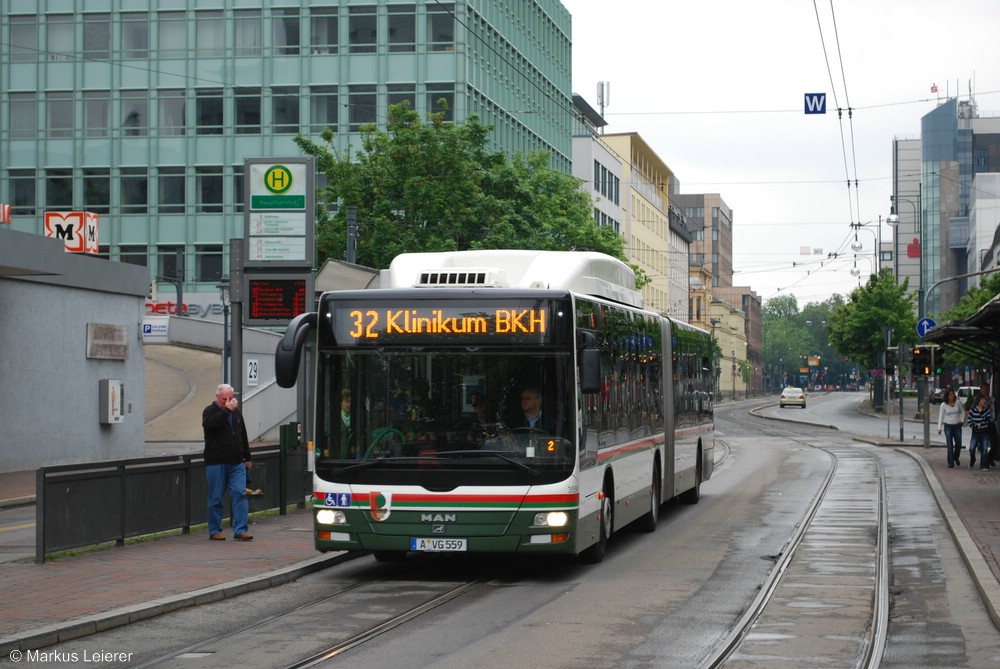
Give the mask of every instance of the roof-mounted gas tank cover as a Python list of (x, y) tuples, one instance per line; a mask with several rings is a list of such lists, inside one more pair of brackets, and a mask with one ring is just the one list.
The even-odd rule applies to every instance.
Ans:
[(382, 270), (381, 288), (449, 288), (472, 287), (570, 290), (577, 293), (596, 296), (642, 308), (642, 297), (636, 289), (634, 272), (623, 262), (606, 254), (590, 252), (521, 250), (478, 250), (450, 252), (401, 254), (394, 259), (387, 270)]

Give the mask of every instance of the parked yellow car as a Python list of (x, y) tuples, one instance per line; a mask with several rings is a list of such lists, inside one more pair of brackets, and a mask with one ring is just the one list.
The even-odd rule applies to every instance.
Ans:
[(784, 408), (786, 405), (793, 406), (801, 406), (803, 409), (806, 408), (806, 394), (802, 389), (794, 387), (786, 387), (782, 392), (779, 399), (780, 408)]

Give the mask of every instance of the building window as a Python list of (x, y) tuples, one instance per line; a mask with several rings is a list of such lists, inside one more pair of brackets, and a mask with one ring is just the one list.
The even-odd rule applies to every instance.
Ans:
[(238, 88), (234, 90), (235, 113), (235, 134), (259, 134), (261, 130), (261, 88)]
[(12, 169), (8, 171), (9, 185), (9, 192), (11, 203), (11, 215), (32, 216), (36, 214), (36, 202), (37, 180), (35, 169)]
[(37, 119), (37, 105), (35, 93), (12, 93), (8, 95), (9, 101), (8, 105), (9, 109), (10, 137), (14, 139), (22, 138), (33, 139), (37, 137), (38, 128)]
[(299, 9), (272, 9), (273, 46), (277, 55), (298, 55), (300, 45), (300, 34)]
[(185, 205), (185, 180), (183, 167), (165, 167), (159, 169), (158, 186), (159, 193), (158, 202), (160, 214), (179, 214), (184, 213)]
[(595, 192), (600, 192), (601, 165), (596, 159), (593, 164), (593, 178), (592, 187)]
[(414, 86), (411, 84), (390, 84), (387, 88), (387, 106), (402, 104), (406, 102), (411, 110), (416, 109), (416, 95)]
[(83, 36), (84, 48), (84, 54), (87, 59), (100, 60), (108, 60), (110, 51), (110, 23), (108, 14), (85, 14), (83, 21), (84, 32)]
[(195, 247), (196, 261), (196, 273), (195, 280), (202, 282), (218, 282), (222, 277), (223, 255), (223, 250), (221, 245), (201, 245)]
[(157, 247), (158, 263), (158, 275), (165, 278), (184, 281), (184, 247), (180, 245), (162, 245)]
[(148, 214), (148, 180), (147, 167), (135, 167), (133, 168), (121, 168), (120, 173), (121, 201), (121, 214)]
[(311, 12), (310, 28), (311, 32), (311, 48), (313, 54), (336, 54), (338, 50), (338, 20), (336, 7), (328, 8), (314, 8)]
[(272, 132), (277, 133), (296, 133), (300, 130), (299, 119), (300, 96), (297, 88), (283, 88), (273, 87), (272, 92)]
[(106, 168), (84, 168), (83, 173), (84, 210), (99, 214), (110, 214), (110, 171)]
[(202, 213), (221, 213), (223, 209), (223, 171), (221, 166), (213, 166), (209, 167), (197, 167), (195, 179), (196, 183), (196, 211)]
[(158, 130), (160, 135), (185, 135), (185, 98), (183, 90), (160, 90), (159, 95), (159, 115)]
[(376, 52), (377, 36), (377, 15), (375, 6), (351, 7), (349, 17), (349, 47), (350, 53), (372, 53)]
[(233, 166), (233, 210), (238, 213), (244, 211), (244, 165), (241, 163)]
[(146, 246), (123, 245), (119, 246), (119, 258), (120, 262), (144, 267), (148, 267), (148, 251)]
[(225, 34), (225, 27), (222, 11), (197, 11), (195, 20), (196, 36), (196, 46), (195, 55), (199, 58), (218, 58), (224, 56)]
[(187, 26), (184, 12), (160, 12), (158, 16), (158, 54), (160, 58), (184, 58), (187, 54), (186, 30)]
[(59, 61), (68, 61), (72, 59), (75, 52), (74, 43), (74, 23), (72, 14), (47, 15), (47, 37), (46, 48), (48, 60)]
[(223, 95), (221, 89), (197, 89), (196, 94), (196, 116), (197, 122), (196, 135), (214, 135), (221, 134), (224, 122), (223, 109)]
[(234, 15), (235, 49), (235, 57), (255, 57), (260, 56), (262, 47), (262, 38), (261, 15), (259, 10), (235, 10)]
[(313, 86), (311, 90), (310, 98), (311, 112), (310, 120), (312, 133), (317, 134), (323, 132), (327, 127), (337, 132), (339, 110), (338, 105), (337, 87), (331, 86)]
[(447, 5), (427, 6), (427, 42), (431, 51), (454, 51), (454, 6), (448, 3)]
[(415, 7), (411, 5), (389, 5), (388, 12), (389, 52), (414, 52), (416, 39), (415, 20)]
[(427, 84), (427, 109), (429, 113), (443, 113), (443, 119), (446, 121), (454, 121), (454, 92), (452, 84)]
[(124, 136), (146, 136), (148, 128), (148, 93), (144, 90), (139, 91), (121, 91), (121, 124)]
[(349, 131), (354, 132), (359, 131), (362, 125), (375, 123), (376, 115), (376, 87), (372, 85), (355, 85), (349, 87)]
[(47, 210), (62, 211), (72, 210), (73, 202), (73, 180), (71, 168), (54, 168), (46, 170), (46, 185), (45, 204)]
[(38, 55), (37, 34), (37, 26), (35, 16), (19, 15), (9, 17), (10, 43), (10, 62), (28, 62), (35, 61)]
[(149, 49), (149, 38), (148, 13), (124, 13), (121, 17), (121, 32), (122, 54), (124, 59), (144, 59), (148, 57)]
[(105, 137), (109, 135), (110, 121), (110, 106), (109, 91), (92, 91), (84, 93), (84, 111), (85, 137)]
[(49, 92), (47, 96), (47, 125), (46, 129), (49, 137), (56, 138), (62, 138), (71, 137), (74, 129), (73, 114), (73, 95), (69, 92)]

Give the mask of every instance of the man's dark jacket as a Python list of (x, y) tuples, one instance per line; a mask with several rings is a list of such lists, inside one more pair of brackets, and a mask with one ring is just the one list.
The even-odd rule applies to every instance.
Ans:
[[(251, 456), (246, 429), (241, 413), (238, 409), (231, 412), (214, 402), (203, 410), (202, 422), (205, 442), (204, 457), (205, 465), (224, 464), (237, 464), (251, 460)], [(232, 420), (230, 425), (230, 415)]]

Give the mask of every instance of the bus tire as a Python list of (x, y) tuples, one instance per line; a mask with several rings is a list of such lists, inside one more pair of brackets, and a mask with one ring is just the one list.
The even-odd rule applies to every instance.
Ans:
[(650, 510), (638, 520), (637, 527), (640, 531), (650, 533), (656, 529), (660, 507), (660, 496), (661, 484), (659, 474), (659, 464), (655, 462), (653, 471), (650, 500)]
[(406, 551), (377, 550), (379, 551), (373, 551), (374, 558), (379, 562), (395, 562), (402, 561), (406, 556)]
[(610, 477), (606, 477), (602, 488), (603, 496), (599, 521), (599, 533), (597, 542), (580, 553), (579, 557), (582, 562), (588, 564), (596, 564), (601, 562), (605, 555), (608, 541), (613, 531), (613, 516), (614, 502), (612, 494), (613, 488), (611, 484)]
[(699, 503), (700, 497), (700, 487), (703, 475), (702, 468), (702, 456), (701, 447), (699, 446), (697, 454), (697, 460), (695, 472), (695, 482), (693, 487), (685, 491), (680, 495), (679, 500), (681, 503), (690, 505)]

